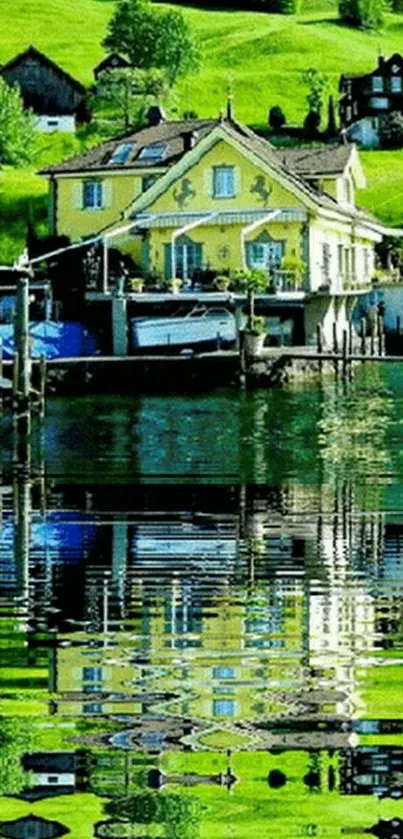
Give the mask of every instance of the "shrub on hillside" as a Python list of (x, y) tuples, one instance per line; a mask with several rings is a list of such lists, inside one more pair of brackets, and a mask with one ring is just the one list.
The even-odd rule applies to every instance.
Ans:
[(380, 29), (384, 22), (384, 15), (389, 6), (388, 0), (339, 0), (339, 18), (352, 26), (369, 29)]
[(320, 123), (320, 115), (318, 112), (310, 110), (304, 120), (304, 130), (308, 138), (314, 138), (318, 135)]
[(268, 122), (270, 126), (273, 130), (279, 129), (286, 124), (286, 118), (280, 106), (276, 105), (271, 108), (268, 115)]
[(394, 111), (384, 117), (382, 122), (381, 129), (382, 145), (386, 148), (394, 149), (403, 147), (403, 113), (396, 111)]

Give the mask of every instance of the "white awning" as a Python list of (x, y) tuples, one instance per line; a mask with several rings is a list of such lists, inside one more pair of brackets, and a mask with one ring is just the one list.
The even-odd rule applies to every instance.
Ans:
[(158, 213), (154, 214), (141, 214), (133, 219), (133, 228), (138, 229), (163, 228), (179, 228), (198, 223), (210, 226), (239, 225), (243, 227), (271, 216), (275, 222), (302, 222), (307, 220), (307, 211), (303, 208), (288, 208), (276, 209), (271, 210), (225, 210), (212, 214), (212, 211), (198, 212)]

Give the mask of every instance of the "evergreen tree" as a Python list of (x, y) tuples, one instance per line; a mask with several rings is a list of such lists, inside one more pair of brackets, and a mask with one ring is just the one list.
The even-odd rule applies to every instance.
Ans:
[(328, 118), (326, 132), (329, 137), (334, 137), (337, 133), (335, 112), (333, 96), (330, 94), (328, 101)]

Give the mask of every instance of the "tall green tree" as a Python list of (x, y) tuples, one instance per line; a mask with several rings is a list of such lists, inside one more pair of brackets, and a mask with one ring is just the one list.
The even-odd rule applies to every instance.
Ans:
[(384, 22), (384, 16), (389, 6), (388, 0), (339, 0), (339, 17), (347, 23), (358, 28), (376, 29), (380, 29)]
[(329, 80), (326, 74), (315, 68), (310, 68), (302, 74), (301, 79), (302, 83), (308, 87), (308, 91), (306, 98), (309, 112), (313, 112), (316, 114), (321, 115), (324, 102), (324, 97), (329, 85)]
[(117, 118), (122, 121), (125, 130), (132, 124), (137, 122), (149, 99), (159, 100), (166, 95), (168, 86), (166, 78), (160, 70), (153, 69), (145, 70), (134, 68), (120, 70), (107, 71), (101, 74), (97, 81), (97, 96), (110, 103)]
[(152, 6), (149, 0), (120, 0), (115, 12), (109, 23), (107, 35), (102, 45), (109, 51), (118, 51), (126, 56), (134, 67), (144, 69), (158, 68), (164, 71), (172, 86), (178, 77), (197, 70), (199, 61), (199, 49), (191, 30), (180, 10), (167, 11)]
[(0, 76), (0, 164), (17, 165), (25, 165), (32, 162), (36, 148), (35, 120), (31, 112), (24, 110), (23, 102), (17, 85), (10, 86)]

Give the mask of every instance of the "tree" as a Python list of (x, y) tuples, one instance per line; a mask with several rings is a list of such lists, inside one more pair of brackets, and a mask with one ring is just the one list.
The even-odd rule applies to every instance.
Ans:
[(153, 68), (158, 68), (164, 71), (172, 86), (178, 77), (198, 69), (199, 50), (193, 34), (182, 13), (177, 10), (167, 11), (155, 8), (148, 0), (121, 0), (108, 26), (108, 33), (102, 45), (109, 51), (117, 51), (127, 56), (134, 67), (146, 70)]
[(382, 121), (381, 128), (382, 143), (385, 148), (399, 148), (403, 147), (403, 116), (401, 112), (394, 111), (384, 117)]
[(320, 116), (323, 108), (324, 96), (329, 84), (328, 76), (321, 71), (315, 68), (310, 68), (302, 74), (301, 82), (308, 87), (308, 94), (306, 95), (306, 99), (309, 111), (314, 112)]
[(0, 164), (17, 165), (25, 165), (32, 162), (36, 148), (35, 120), (31, 112), (25, 110), (18, 86), (9, 86), (0, 76)]
[(349, 24), (358, 28), (377, 29), (381, 28), (384, 21), (384, 15), (389, 5), (387, 0), (339, 0), (339, 15), (340, 19)]
[(273, 12), (283, 14), (295, 14), (299, 12), (300, 6), (300, 0), (267, 0), (269, 1), (263, 4), (264, 8), (262, 9), (270, 13)]
[(336, 133), (337, 133), (335, 112), (333, 96), (330, 95), (328, 101), (328, 116), (326, 132), (329, 137), (335, 137)]
[(106, 804), (105, 809), (107, 814), (120, 819), (127, 819), (133, 824), (164, 824), (166, 839), (193, 839), (197, 834), (197, 827), (200, 821), (200, 804), (196, 799), (175, 793), (157, 793), (146, 791), (142, 791), (126, 798), (116, 798)]
[(282, 127), (286, 122), (286, 118), (280, 106), (276, 105), (271, 108), (269, 112), (268, 119), (269, 124), (272, 129), (278, 129)]
[(97, 84), (97, 96), (111, 103), (117, 117), (123, 121), (125, 130), (134, 122), (138, 121), (139, 111), (143, 110), (149, 96), (158, 100), (166, 95), (168, 86), (167, 81), (162, 72), (156, 69), (144, 70), (133, 68), (129, 68), (122, 70), (106, 71), (100, 75)]

